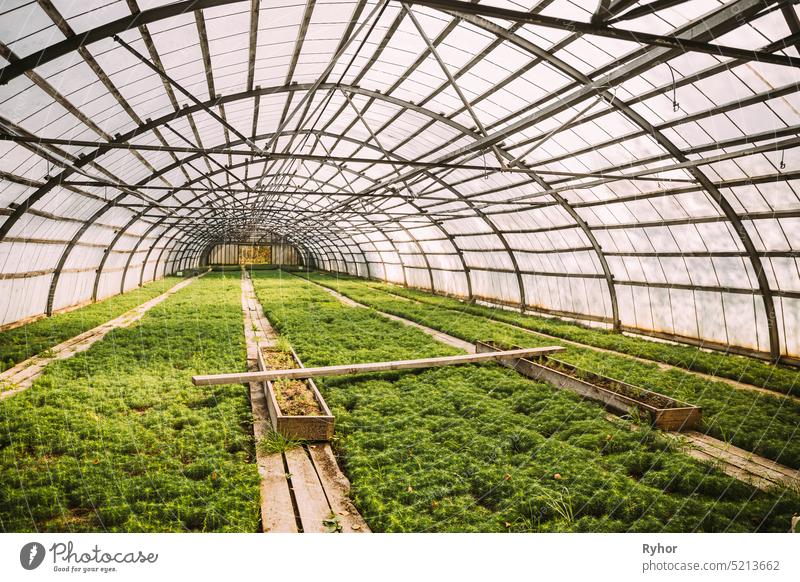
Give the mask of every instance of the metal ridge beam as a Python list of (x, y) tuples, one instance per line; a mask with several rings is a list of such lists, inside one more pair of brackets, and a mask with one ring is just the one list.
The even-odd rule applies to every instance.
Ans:
[(477, 15), (560, 30), (598, 36), (647, 45), (679, 50), (683, 52), (699, 52), (716, 56), (800, 68), (800, 58), (772, 54), (758, 51), (675, 37), (630, 30), (615, 28), (596, 23), (590, 23), (514, 10), (481, 4), (473, 4), (456, 0), (388, 0), (394, 2), (424, 6), (457, 15), (461, 13)]
[[(752, 60), (800, 68), (800, 63), (797, 58), (770, 54), (757, 51), (693, 41), (689, 41), (677, 38), (619, 29), (601, 25), (551, 17), (479, 4), (473, 4), (451, 0), (389, 0), (395, 2), (405, 1), (410, 4), (430, 7), (438, 10), (480, 15), (529, 24), (647, 44), (686, 51), (692, 51), (745, 60)], [(134, 28), (193, 11), (245, 2), (247, 0), (187, 0), (134, 13), (61, 41), (24, 57), (0, 69), (0, 86), (32, 69), (66, 55), (82, 47)]]
[(32, 69), (75, 51), (79, 48), (134, 28), (189, 12), (243, 2), (247, 0), (185, 0), (180, 2), (173, 3), (142, 11), (134, 12), (132, 14), (107, 23), (49, 46), (24, 57), (0, 69), (0, 85), (4, 84)]

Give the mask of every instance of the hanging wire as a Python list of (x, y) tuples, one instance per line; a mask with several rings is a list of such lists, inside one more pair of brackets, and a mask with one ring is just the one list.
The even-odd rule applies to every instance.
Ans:
[(610, 99), (603, 97), (603, 99), (608, 103), (609, 107), (613, 107), (617, 96), (617, 92), (620, 86), (616, 85), (612, 86), (603, 86), (602, 88), (611, 92), (612, 94)]
[(786, 168), (785, 157), (785, 150), (782, 150), (781, 155), (781, 159), (779, 165), (779, 170), (783, 170)]
[(403, 184), (404, 182), (405, 187), (408, 192), (409, 198), (412, 202), (418, 198), (418, 194), (409, 186), (408, 182), (404, 181)]
[(672, 90), (673, 94), (672, 101), (673, 112), (678, 112), (680, 108), (680, 104), (677, 100), (677, 87), (675, 75), (675, 71), (669, 63), (665, 63), (669, 69), (671, 74), (672, 82)]

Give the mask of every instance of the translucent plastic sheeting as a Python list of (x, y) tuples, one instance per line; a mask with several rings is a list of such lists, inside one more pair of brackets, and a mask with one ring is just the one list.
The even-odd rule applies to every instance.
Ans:
[[(800, 101), (798, 63), (799, 8), (790, 3), (752, 0), (698, 0), (674, 3), (611, 3), (604, 13), (593, 2), (488, 0), (475, 4), (445, 3), (436, 8), (393, 0), (345, 1), (84, 2), (43, 0), (4, 3), (0, 16), (0, 326), (76, 303), (109, 296), (170, 272), (198, 265), (215, 245), (274, 237), (294, 247), (307, 265), (529, 308), (672, 337), (706, 340), (776, 356), (799, 357), (800, 245)], [(699, 43), (680, 47), (640, 36), (641, 32)], [(575, 21), (545, 25), (538, 15)]]

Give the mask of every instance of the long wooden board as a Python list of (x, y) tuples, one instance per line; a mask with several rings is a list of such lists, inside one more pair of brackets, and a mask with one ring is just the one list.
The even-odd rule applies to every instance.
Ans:
[(326, 526), (326, 520), (332, 516), (332, 511), (323, 488), (316, 471), (308, 455), (303, 447), (296, 447), (285, 452), (284, 457), (288, 466), (291, 483), (304, 533), (324, 533), (329, 530)]
[[(318, 443), (300, 446), (282, 453), (267, 454), (256, 448), (256, 458), (261, 479), (261, 510), (263, 531), (273, 533), (319, 532), (338, 531), (349, 533), (369, 533), (370, 529), (349, 498), (350, 484), (339, 468), (329, 443)], [(247, 353), (248, 369), (256, 370), (260, 349), (274, 346), (278, 338), (257, 299), (249, 273), (245, 270), (242, 274), (242, 303)], [(261, 383), (249, 383), (256, 442), (260, 441), (271, 428), (266, 396)]]
[(546, 346), (548, 347), (528, 348), (485, 353), (405, 360), (308, 368), (299, 368), (288, 370), (273, 370), (258, 372), (193, 376), (192, 381), (194, 385), (215, 385), (244, 383), (283, 379), (321, 377), (410, 369), (419, 369), (478, 363), (492, 361), (515, 359), (553, 354), (566, 349), (558, 346)]
[[(298, 528), (295, 517), (289, 484), (283, 458), (280, 453), (270, 454), (265, 453), (256, 448), (256, 461), (261, 479), (260, 490), (261, 523), (263, 531), (278, 533), (298, 533)], [(258, 353), (262, 345), (272, 345), (275, 341), (272, 329), (265, 320), (257, 302), (251, 280), (244, 274), (241, 280), (242, 292), (241, 297), (247, 354), (247, 365), (249, 370), (257, 370)], [(254, 436), (257, 443), (267, 434), (270, 426), (266, 400), (260, 383), (248, 383), (254, 428)]]
[(330, 504), (331, 510), (338, 519), (343, 532), (356, 533), (366, 533), (370, 531), (365, 521), (349, 498), (350, 488), (350, 483), (346, 476), (340, 470), (329, 443), (308, 444), (307, 448), (319, 477), (321, 485)]

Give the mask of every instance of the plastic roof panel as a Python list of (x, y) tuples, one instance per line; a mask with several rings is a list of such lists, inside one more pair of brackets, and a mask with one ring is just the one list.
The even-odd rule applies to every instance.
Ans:
[[(399, 2), (262, 2), (257, 13), (250, 2), (235, 0), (187, 12), (168, 0), (141, 1), (136, 21), (115, 40), (106, 24), (130, 14), (128, 5), (51, 0), (6, 7), (0, 30), (0, 234), (0, 287), (13, 304), (0, 308), (0, 325), (91, 298), (95, 288), (102, 297), (196, 262), (218, 241), (271, 235), (287, 241), (318, 266), (468, 297), (488, 299), (626, 327), (758, 350), (772, 357), (800, 357), (796, 308), (800, 296), (799, 83), (797, 62), (721, 56), (718, 52), (655, 47), (640, 39), (608, 38), (602, 27), (682, 37), (711, 30), (715, 44), (798, 57), (795, 48), (780, 50), (782, 39), (797, 32), (783, 11), (752, 0), (694, 0), (653, 8), (646, 16), (612, 22), (596, 20), (591, 34), (482, 14), (487, 5), (590, 23), (594, 6), (569, 1), (452, 3), (449, 12), (409, 3), (413, 19)], [(80, 50), (59, 51), (59, 41), (83, 32), (94, 35)], [(62, 267), (64, 276), (22, 276)]]

